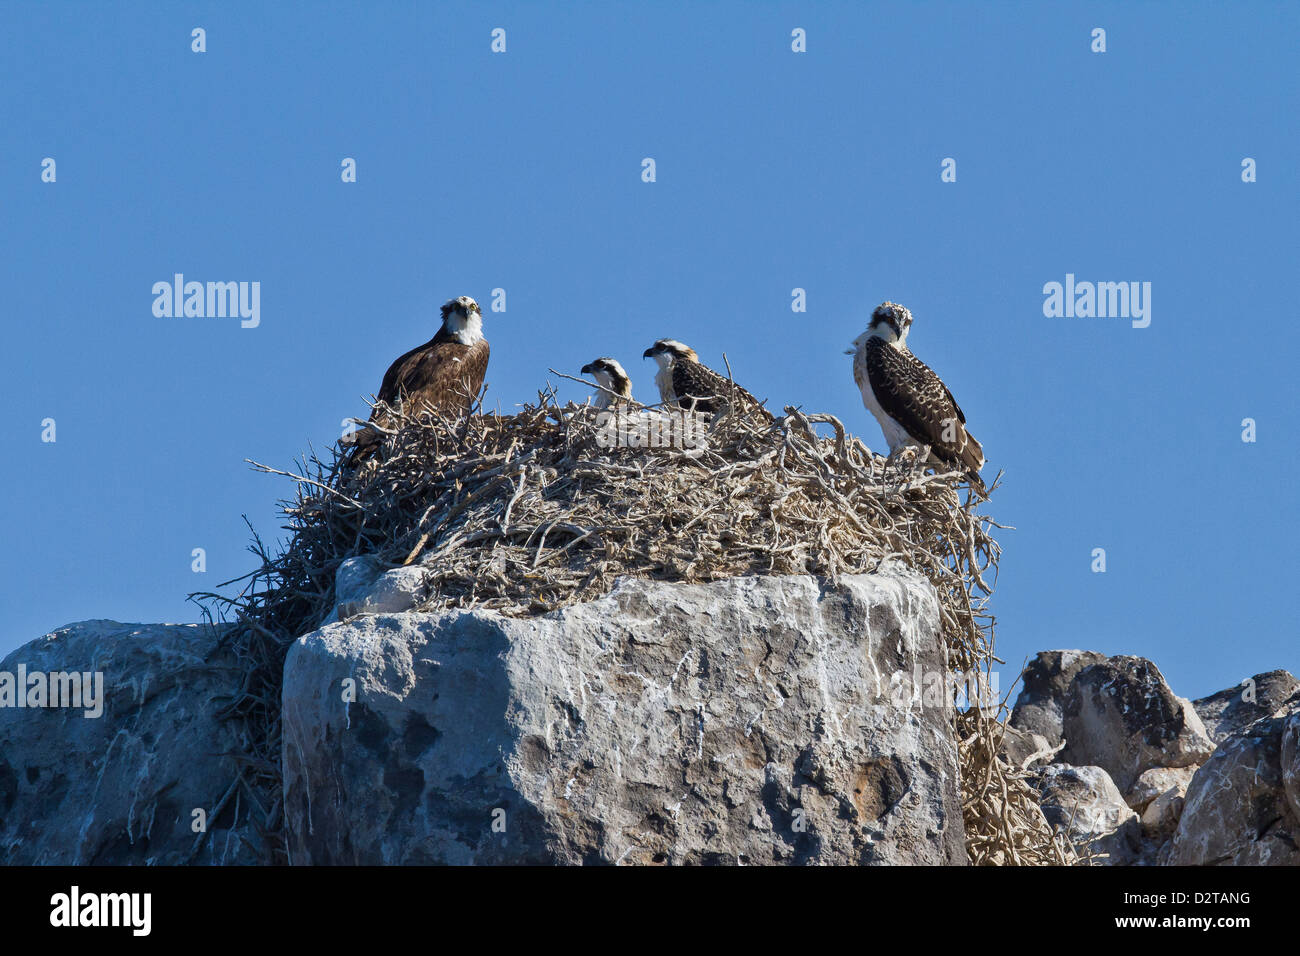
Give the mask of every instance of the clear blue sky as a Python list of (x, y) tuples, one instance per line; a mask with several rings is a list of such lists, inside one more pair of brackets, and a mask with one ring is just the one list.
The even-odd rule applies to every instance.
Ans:
[[(281, 535), (274, 505), (289, 484), (250, 472), (245, 457), (284, 467), (309, 444), (326, 447), (396, 355), (431, 336), (445, 298), (506, 288), (508, 312), (488, 313), (490, 399), (506, 412), (546, 384), (548, 366), (571, 372), (601, 353), (622, 358), (642, 396), (654, 389), (642, 352), (656, 337), (679, 337), (770, 401), (837, 413), (874, 448), (883, 444), (841, 354), (882, 299), (904, 302), (916, 315), (910, 346), (948, 381), (1004, 484), (991, 506), (1008, 530), (997, 597), (1000, 651), (1014, 664), (1040, 648), (1077, 647), (1152, 657), (1181, 694), (1202, 695), (1274, 666), (1300, 672), (1296, 619), (1297, 329), (1297, 6), (1293, 4), (702, 4), (698, 5), (7, 3), (0, 7), (0, 220), (5, 238), (3, 395), (9, 426), (0, 486), (6, 540), (0, 554), (0, 654), (65, 623), (95, 617), (147, 622), (197, 619), (185, 596), (250, 569), (244, 513), (269, 540)], [(235, 319), (155, 318), (151, 285), (179, 271), (193, 279), (261, 282), (261, 326), (244, 330)], [(1082, 280), (1152, 282), (1152, 325), (1134, 330), (1124, 318), (1045, 318), (1042, 287), (1070, 273)], [(358, 183), (340, 182), (342, 158), (357, 159)], [(191, 53), (191, 28), (207, 29), (207, 53)], [(207, 549), (207, 574), (190, 572), (193, 548)], [(1090, 52), (1092, 28), (1106, 28), (1107, 53)], [(792, 288), (807, 289), (807, 313), (791, 313)], [(1241, 182), (1242, 158), (1257, 160), (1258, 182)], [(657, 160), (657, 183), (641, 182), (642, 158)], [(957, 182), (939, 181), (943, 158), (957, 160)], [(1241, 442), (1244, 417), (1257, 419), (1258, 442)], [(790, 51), (793, 28), (807, 30), (807, 53)], [(506, 28), (507, 52), (489, 50), (494, 27)], [(56, 159), (57, 182), (41, 182), (43, 158)], [(57, 442), (40, 441), (44, 418), (56, 419)], [(1096, 547), (1106, 548), (1107, 573), (1090, 571)], [(580, 387), (557, 379), (562, 398), (582, 398)]]

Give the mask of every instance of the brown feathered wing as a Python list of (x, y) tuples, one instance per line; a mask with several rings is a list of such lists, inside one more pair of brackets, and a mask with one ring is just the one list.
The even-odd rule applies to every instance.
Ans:
[(896, 348), (878, 337), (867, 342), (865, 357), (870, 386), (882, 409), (903, 427), (918, 444), (929, 445), (933, 454), (943, 462), (964, 467), (968, 472), (975, 473), (985, 464), (981, 445), (966, 429), (964, 414), (945, 385), (929, 367), (910, 352)]
[(742, 413), (756, 416), (769, 423), (775, 419), (748, 391), (699, 362), (679, 360), (673, 363), (671, 371), (673, 391), (678, 405), (684, 409), (711, 414), (721, 413), (733, 395)]
[(467, 413), (482, 386), (489, 358), (489, 344), (483, 338), (473, 345), (465, 345), (441, 331), (433, 340), (408, 352), (394, 362), (384, 376), (377, 398), (379, 405), (372, 413), (371, 420), (383, 424), (385, 416), (383, 405), (402, 408), (407, 414), (414, 415), (427, 411), (449, 416), (458, 416)]
[[(430, 412), (446, 417), (460, 417), (470, 410), (483, 384), (490, 352), (488, 343), (484, 338), (472, 345), (461, 344), (443, 329), (432, 340), (407, 352), (392, 363), (383, 378), (369, 421), (383, 428), (391, 428), (392, 422), (388, 409), (400, 409), (409, 416)], [(383, 438), (378, 431), (362, 428), (353, 434), (349, 443), (354, 446), (353, 463), (368, 457)]]

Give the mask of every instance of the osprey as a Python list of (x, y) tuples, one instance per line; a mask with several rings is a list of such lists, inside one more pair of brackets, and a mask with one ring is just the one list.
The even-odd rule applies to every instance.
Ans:
[(643, 358), (654, 358), (659, 367), (655, 379), (662, 402), (676, 405), (686, 410), (704, 413), (716, 413), (725, 408), (734, 395), (741, 409), (770, 423), (774, 421), (773, 416), (748, 392), (728, 379), (700, 363), (696, 351), (675, 340), (661, 339), (643, 353)]
[[(468, 413), (482, 386), (489, 358), (489, 345), (482, 332), (482, 318), (479, 305), (469, 296), (461, 296), (441, 306), (442, 325), (430, 341), (407, 352), (394, 361), (384, 375), (370, 421), (381, 427), (390, 427), (391, 418), (386, 408), (402, 408), (407, 414), (415, 415), (426, 411), (455, 418)], [(380, 436), (374, 429), (360, 429), (350, 437), (350, 443), (361, 449), (378, 443)]]
[(905, 342), (913, 319), (909, 309), (891, 302), (885, 302), (874, 310), (867, 331), (854, 340), (854, 348), (846, 352), (854, 356), (854, 378), (861, 391), (864, 406), (877, 418), (889, 447), (891, 459), (906, 446), (928, 446), (931, 457), (939, 463), (966, 471), (973, 486), (982, 493), (986, 489), (977, 472), (986, 463), (980, 444), (966, 429), (965, 416), (948, 389), (933, 371), (909, 351)]
[(582, 367), (581, 373), (592, 375), (601, 387), (592, 397), (592, 405), (599, 410), (604, 410), (616, 404), (624, 404), (632, 401), (632, 391), (630, 379), (625, 370), (617, 360), (607, 357), (601, 357)]

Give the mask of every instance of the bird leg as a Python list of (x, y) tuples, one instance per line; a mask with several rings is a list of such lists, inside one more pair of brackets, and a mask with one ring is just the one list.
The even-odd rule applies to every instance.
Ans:
[(886, 459), (884, 472), (886, 476), (891, 467), (895, 468), (901, 478), (905, 467), (909, 473), (913, 471), (918, 461), (924, 461), (926, 456), (918, 454), (918, 449), (910, 445), (903, 445), (892, 451)]
[(898, 456), (902, 449), (892, 449), (885, 458), (884, 465), (882, 469), (882, 481), (887, 477), (891, 468), (895, 465)]
[(931, 446), (925, 445), (918, 448), (913, 448), (914, 458), (911, 464), (914, 471), (919, 470), (920, 474), (924, 475), (926, 468), (931, 462)]

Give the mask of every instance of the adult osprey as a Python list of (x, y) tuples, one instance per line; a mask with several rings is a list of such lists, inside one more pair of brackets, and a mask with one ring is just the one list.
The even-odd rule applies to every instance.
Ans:
[[(469, 411), (482, 386), (489, 358), (489, 345), (482, 332), (482, 317), (479, 305), (469, 296), (461, 296), (441, 306), (442, 325), (430, 341), (407, 352), (394, 361), (384, 375), (370, 421), (381, 427), (392, 427), (388, 408), (401, 408), (407, 415), (417, 415), (426, 411), (449, 417), (460, 417)], [(357, 446), (358, 453), (382, 440), (378, 431), (363, 428), (354, 433), (348, 443)]]
[(906, 446), (928, 446), (932, 458), (944, 465), (965, 470), (973, 486), (983, 493), (986, 489), (977, 472), (986, 463), (980, 444), (967, 430), (965, 416), (948, 389), (933, 371), (909, 351), (905, 342), (913, 319), (909, 309), (891, 302), (885, 302), (874, 310), (867, 331), (854, 340), (854, 348), (847, 353), (854, 356), (854, 378), (860, 389), (864, 405), (877, 418), (890, 450), (891, 458)]
[(769, 423), (774, 421), (773, 416), (747, 391), (728, 379), (700, 363), (696, 351), (675, 340), (661, 339), (643, 353), (643, 358), (654, 358), (659, 367), (655, 379), (662, 402), (702, 413), (717, 413), (726, 407), (734, 394), (741, 411), (756, 416)]
[(592, 375), (601, 387), (593, 396), (592, 403), (596, 409), (603, 410), (617, 404), (624, 404), (632, 401), (632, 391), (630, 379), (625, 370), (617, 360), (607, 357), (601, 357), (582, 367), (581, 372)]

